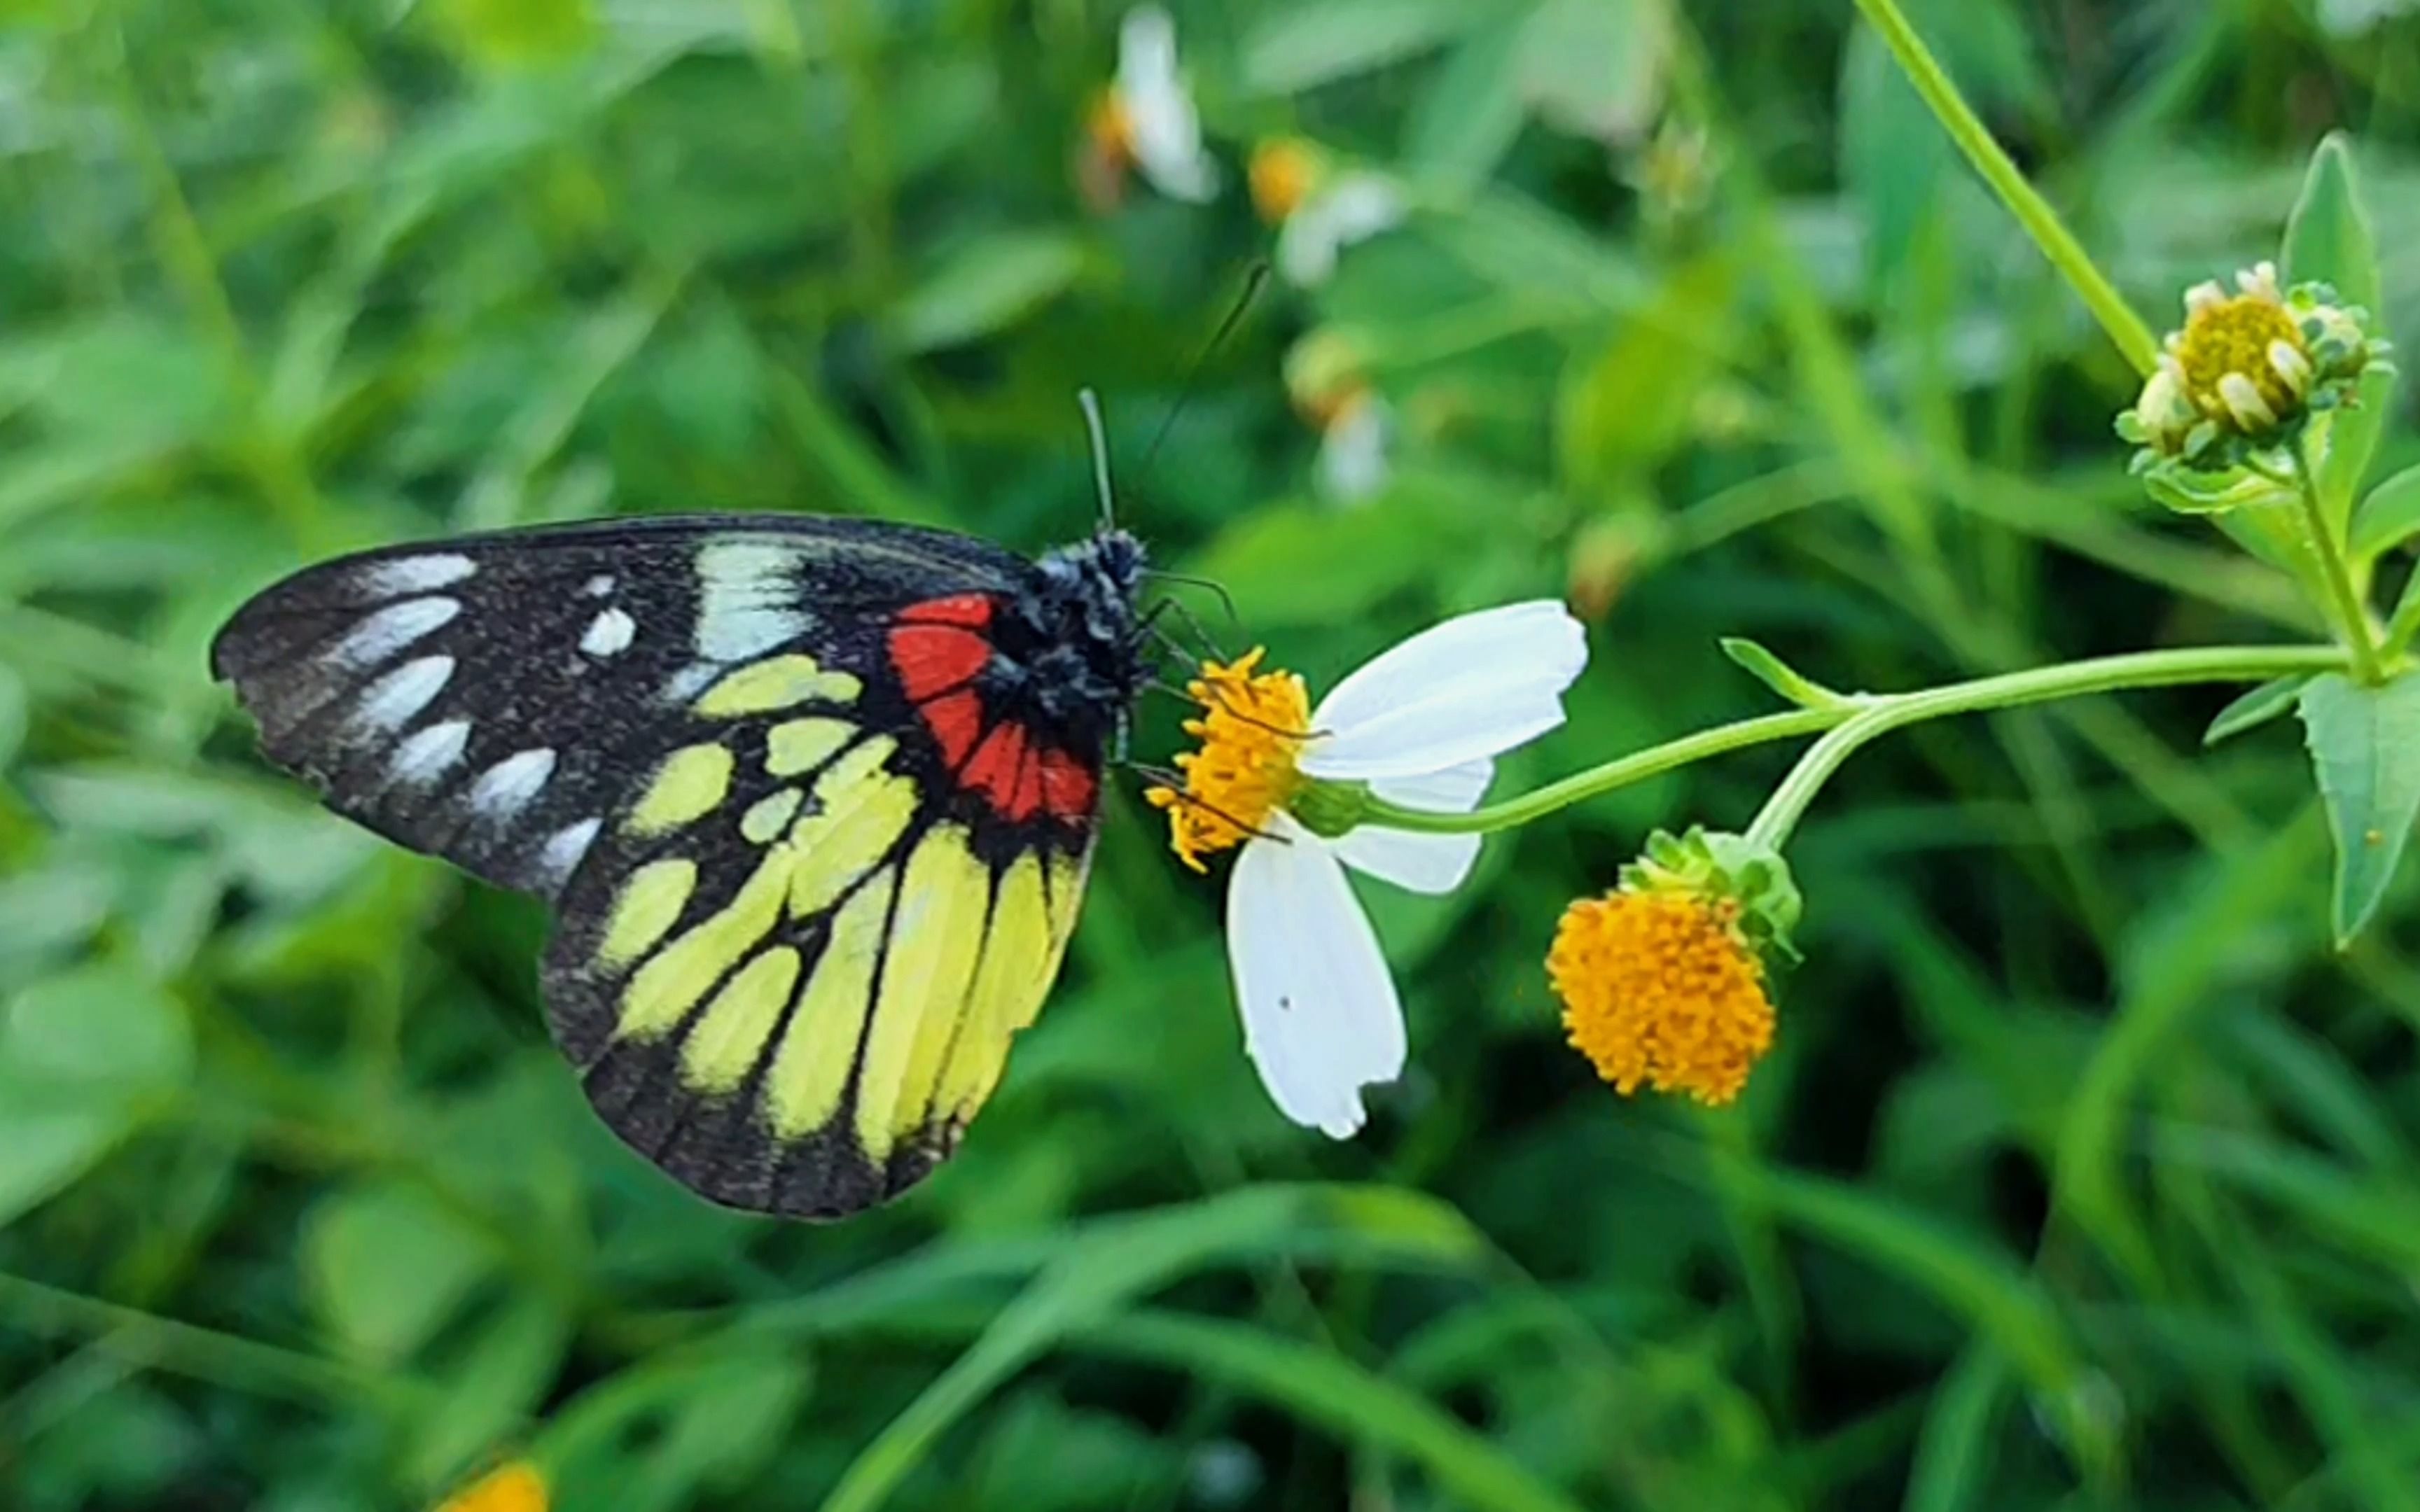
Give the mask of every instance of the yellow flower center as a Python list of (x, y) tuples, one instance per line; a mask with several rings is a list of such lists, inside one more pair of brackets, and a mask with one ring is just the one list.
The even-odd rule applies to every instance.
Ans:
[(1186, 691), (1205, 712), (1183, 726), (1201, 744), (1198, 750), (1178, 755), (1174, 763), (1186, 780), (1182, 791), (1162, 785), (1146, 789), (1145, 801), (1168, 812), (1172, 850), (1194, 871), (1204, 872), (1202, 856), (1235, 846), (1264, 829), (1266, 823), (1304, 784), (1295, 761), (1309, 732), (1309, 702), (1302, 679), (1291, 672), (1256, 671), (1264, 650), (1257, 646), (1229, 665), (1206, 661)]
[(2240, 418), (2242, 404), (2227, 393), (2226, 380), (2233, 374), (2247, 378), (2274, 416), (2289, 416), (2299, 409), (2304, 396), (2272, 358), (2273, 344), (2283, 342), (2307, 362), (2310, 350), (2295, 321), (2276, 300), (2248, 291), (2227, 299), (2201, 301), (2191, 312), (2173, 353), (2181, 370), (2186, 394), (2198, 411), (2217, 419)]
[(1738, 903), (1677, 889), (1619, 890), (1572, 903), (1559, 923), (1546, 964), (1571, 1041), (1620, 1093), (1631, 1096), (1642, 1084), (1659, 1091), (1686, 1093), (1710, 1107), (1733, 1102), (1774, 1038), (1775, 1017), (1761, 963), (1738, 928)]
[(1279, 224), (1294, 213), (1307, 197), (1315, 174), (1311, 151), (1298, 139), (1280, 138), (1256, 147), (1248, 169), (1251, 200), (1261, 219), (1268, 224)]
[(458, 1493), (440, 1507), (437, 1512), (549, 1512), (549, 1492), (540, 1473), (528, 1462), (518, 1460), (506, 1463)]
[(1107, 160), (1122, 164), (1133, 162), (1135, 134), (1132, 116), (1117, 90), (1108, 89), (1098, 95), (1087, 117), (1086, 133), (1094, 150)]

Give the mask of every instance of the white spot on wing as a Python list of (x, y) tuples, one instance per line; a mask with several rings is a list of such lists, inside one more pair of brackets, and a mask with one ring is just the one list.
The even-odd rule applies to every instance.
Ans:
[(553, 833), (545, 842), (540, 856), (541, 865), (548, 874), (559, 880), (566, 877), (577, 865), (599, 830), (601, 821), (591, 817)]
[(457, 553), (434, 553), (386, 560), (363, 568), (360, 581), (365, 591), (375, 596), (425, 593), (449, 586), (473, 575), (477, 566), (470, 557)]
[(391, 775), (394, 780), (416, 787), (431, 784), (462, 758), (471, 726), (468, 720), (456, 719), (435, 724), (418, 731), (400, 743), (391, 761)]
[(587, 596), (602, 598), (611, 594), (615, 586), (615, 579), (612, 574), (598, 574), (587, 579), (581, 591)]
[(788, 548), (758, 542), (727, 542), (701, 547), (695, 560), (701, 593), (694, 637), (699, 655), (711, 660), (728, 662), (759, 654), (797, 636), (806, 627), (806, 617), (797, 609), (797, 590), (790, 571), (797, 555)]
[(557, 758), (553, 748), (539, 748), (517, 753), (486, 769), (475, 781), (467, 796), (472, 810), (480, 817), (500, 823), (512, 817), (537, 795), (552, 773)]
[(713, 663), (698, 662), (682, 669), (666, 681), (661, 696), (666, 702), (686, 703), (705, 689), (706, 686), (721, 674), (724, 669)]
[(356, 719), (376, 730), (397, 730), (411, 719), (442, 690), (456, 667), (455, 658), (443, 655), (418, 658), (404, 664), (371, 685), (363, 695), (356, 709)]
[(462, 609), (459, 599), (434, 596), (410, 599), (390, 605), (365, 617), (337, 643), (331, 655), (340, 665), (362, 670), (377, 664), (454, 619)]
[(627, 648), (634, 638), (637, 624), (628, 614), (618, 609), (607, 609), (597, 615), (588, 626), (580, 642), (580, 649), (593, 656), (610, 656)]

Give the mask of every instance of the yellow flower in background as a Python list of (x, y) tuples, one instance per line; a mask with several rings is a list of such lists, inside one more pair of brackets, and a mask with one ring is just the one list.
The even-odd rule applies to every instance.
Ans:
[(2367, 312), (2336, 303), (2334, 289), (2317, 283), (2281, 289), (2274, 264), (2264, 261), (2237, 274), (2234, 293), (2213, 280), (2195, 286), (2185, 295), (2186, 323), (2166, 336), (2157, 367), (2146, 380), (2134, 407), (2118, 417), (2118, 434), (2139, 445), (2138, 471), (2174, 460), (2196, 468), (2220, 468), (2239, 462), (2247, 451), (2273, 448), (2291, 440), (2310, 417), (2349, 402), (2363, 373), (2384, 358), (2388, 346), (2366, 335)]
[(1578, 899), (1564, 911), (1546, 965), (1570, 1041), (1619, 1093), (1631, 1096), (1641, 1088), (1686, 1095), (1710, 1107), (1731, 1103), (1775, 1040), (1776, 1017), (1766, 962), (1773, 955), (1790, 956), (1787, 932), (1797, 918), (1799, 897), (1778, 855), (1738, 837), (1694, 830), (1680, 840), (1658, 832), (1640, 861), (1625, 869), (1621, 886), (1600, 897)]
[(548, 1512), (551, 1504), (549, 1489), (540, 1473), (526, 1460), (506, 1462), (442, 1503), (435, 1512)]

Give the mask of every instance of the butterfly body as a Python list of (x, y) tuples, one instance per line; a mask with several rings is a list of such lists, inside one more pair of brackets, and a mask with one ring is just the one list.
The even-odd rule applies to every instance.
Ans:
[(1010, 1038), (1037, 1013), (1072, 928), (1097, 821), (1102, 761), (1149, 673), (1134, 607), (1144, 554), (1114, 529), (1032, 560), (953, 532), (807, 517), (680, 517), (543, 528), (374, 551), (304, 569), (253, 598), (219, 635), (211, 660), (258, 722), (268, 755), (314, 784), (336, 811), (494, 883), (548, 899), (558, 918), (541, 975), (551, 1027), (608, 1126), (693, 1191), (728, 1205), (797, 1216), (843, 1216), (904, 1190), (945, 1159), (1001, 1073)]

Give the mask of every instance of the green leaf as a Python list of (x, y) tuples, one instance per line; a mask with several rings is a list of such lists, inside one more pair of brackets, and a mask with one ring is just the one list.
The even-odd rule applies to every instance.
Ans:
[(1432, 49), (1502, 12), (1503, 8), (1469, 4), (1469, 0), (1329, 0), (1278, 8), (1243, 41), (1241, 69), (1247, 87), (1259, 94), (1291, 95), (1334, 81), (1366, 73)]
[(0, 1012), (0, 1226), (70, 1184), (142, 1122), (146, 1099), (179, 1084), (190, 1074), (193, 1052), (189, 1026), (179, 1004), (139, 974), (116, 964), (78, 967), (30, 985)]
[(355, 1188), (326, 1200), (311, 1214), (302, 1238), (303, 1260), (320, 1313), (344, 1347), (366, 1359), (391, 1361), (410, 1356), (451, 1318), (472, 1288), (493, 1268), (494, 1257), (485, 1238), (470, 1228), (464, 1219), (417, 1188), (397, 1183)]
[(891, 312), (891, 332), (903, 351), (917, 352), (963, 344), (1004, 329), (1064, 291), (1075, 280), (1083, 267), (1083, 249), (1070, 237), (1050, 231), (998, 235), (979, 240), (940, 265)]
[(2405, 677), (2380, 687), (2360, 687), (2339, 673), (2315, 677), (2301, 694), (2300, 709), (2336, 851), (2337, 866), (2332, 912), (2333, 930), (2339, 949), (2349, 944), (2376, 913), (2404, 851), (2415, 815), (2420, 813), (2420, 678)]
[(1600, 348), (1583, 353), (1563, 377), (1559, 396), (1557, 441), (1565, 478), (1575, 489), (1602, 493), (1663, 462), (1689, 439), (1697, 406), (1707, 384), (1718, 372), (1728, 344), (1733, 278), (1727, 261), (1710, 256), (1683, 268), (1640, 309), (1620, 320)]
[(1786, 701), (1804, 708), (1833, 708), (1848, 706), (1854, 700), (1807, 678), (1787, 665), (1775, 654), (1750, 639), (1728, 636), (1718, 642), (1725, 655)]
[(2359, 506), (2350, 531), (2350, 548), (2356, 560), (2368, 561), (2397, 546), (2420, 529), (2420, 466), (2411, 467), (2389, 477), (2370, 492)]
[[(2364, 307), (2375, 320), (2381, 311), (2381, 279), (2374, 233), (2363, 201), (2349, 141), (2341, 132), (2324, 138), (2310, 160), (2302, 191), (2288, 224), (2281, 255), (2288, 283), (2320, 281), (2333, 285), (2343, 303)], [(2318, 469), (2321, 499), (2332, 528), (2341, 532), (2354, 496), (2377, 447), (2389, 405), (2392, 377), (2380, 371), (2364, 379), (2357, 402), (2330, 415), (2321, 428), (2323, 454)]]
[(2291, 709), (2308, 680), (2307, 676), (2298, 675), (2272, 679), (2231, 701), (2213, 719), (2204, 734), (2202, 745), (2209, 748), (2266, 723)]

